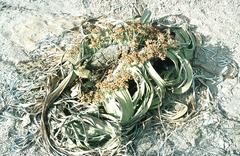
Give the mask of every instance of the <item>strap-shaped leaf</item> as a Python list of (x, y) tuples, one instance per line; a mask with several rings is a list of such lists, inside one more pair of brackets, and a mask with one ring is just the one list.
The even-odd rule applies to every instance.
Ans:
[(159, 87), (164, 87), (166, 82), (162, 79), (160, 75), (157, 73), (153, 67), (150, 62), (146, 62), (145, 65), (145, 67), (148, 73), (151, 77), (156, 83)]
[(191, 87), (193, 79), (193, 71), (191, 66), (189, 62), (184, 58), (182, 58), (178, 56), (179, 59), (183, 67), (184, 71), (183, 83), (180, 85), (176, 87), (175, 87), (173, 92), (177, 94), (181, 94), (184, 93)]
[(121, 117), (121, 123), (124, 124), (128, 122), (129, 122), (129, 121), (132, 117), (134, 113), (134, 107), (131, 96), (130, 96), (129, 92), (125, 89), (121, 89), (115, 92), (114, 93), (116, 100), (119, 104), (121, 109), (122, 114)]
[(147, 10), (146, 9), (140, 19), (141, 22), (145, 24), (146, 23), (150, 22), (151, 18), (150, 19), (151, 15), (151, 11)]
[(194, 34), (187, 29), (189, 28), (185, 25), (181, 26), (183, 27), (177, 28), (173, 30), (175, 34), (175, 38), (180, 44), (181, 49), (182, 47), (181, 52), (183, 55), (187, 60), (191, 60), (193, 59), (196, 47), (196, 38)]
[(44, 102), (43, 111), (42, 109), (41, 123), (41, 127), (42, 135), (45, 145), (45, 147), (51, 151), (53, 151), (61, 155), (63, 154), (61, 153), (66, 153), (60, 148), (56, 147), (53, 142), (50, 138), (49, 130), (46, 122), (48, 122), (47, 119), (47, 112), (50, 106), (62, 93), (68, 85), (69, 85), (75, 80), (76, 76), (75, 72), (73, 70), (57, 87), (57, 88), (48, 94)]

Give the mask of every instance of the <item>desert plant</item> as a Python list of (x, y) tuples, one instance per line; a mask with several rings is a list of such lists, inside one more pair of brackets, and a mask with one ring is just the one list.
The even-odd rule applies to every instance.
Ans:
[(35, 114), (36, 120), (40, 122), (34, 138), (52, 152), (61, 155), (84, 155), (97, 153), (106, 155), (110, 154), (119, 153), (124, 145), (133, 139), (136, 132), (135, 127), (145, 116), (148, 111), (160, 107), (167, 92), (174, 94), (184, 94), (191, 86), (193, 78), (193, 71), (190, 63), (193, 58), (198, 40), (192, 31), (185, 25), (177, 27), (165, 26), (160, 24), (155, 20), (150, 20), (150, 12), (146, 11), (142, 17), (127, 21), (122, 21), (106, 17), (102, 17), (87, 19), (81, 24), (81, 36), (83, 36), (76, 45), (71, 50), (67, 51), (60, 57), (55, 57), (56, 64), (54, 72), (49, 78), (47, 91), (47, 95), (41, 105), (31, 105), (32, 111), (28, 108), (29, 113)]

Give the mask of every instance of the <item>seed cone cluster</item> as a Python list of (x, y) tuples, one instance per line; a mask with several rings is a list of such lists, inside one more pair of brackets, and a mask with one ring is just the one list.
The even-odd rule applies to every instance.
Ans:
[[(127, 70), (128, 66), (141, 64), (144, 65), (144, 63), (154, 58), (158, 58), (162, 60), (165, 60), (167, 54), (167, 50), (176, 48), (176, 44), (174, 38), (174, 36), (170, 34), (170, 30), (168, 29), (161, 30), (161, 28), (151, 23), (147, 24), (143, 24), (139, 21), (131, 21), (118, 25), (114, 25), (110, 23), (102, 23), (98, 21), (100, 23), (87, 23), (85, 26), (89, 35), (87, 39), (86, 39), (89, 45), (89, 48), (91, 48), (95, 51), (102, 48), (115, 44), (119, 44), (125, 48), (120, 48), (116, 51), (112, 53), (118, 53), (118, 57), (110, 67), (104, 80), (96, 84), (98, 90), (117, 90), (121, 88), (127, 88), (129, 87), (127, 82), (133, 78)], [(121, 68), (113, 75), (114, 68), (120, 64)], [(98, 26), (95, 25), (102, 25)]]

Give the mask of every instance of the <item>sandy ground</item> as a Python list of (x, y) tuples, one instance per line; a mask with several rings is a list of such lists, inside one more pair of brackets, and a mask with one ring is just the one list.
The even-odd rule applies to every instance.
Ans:
[[(8, 106), (21, 103), (20, 99), (21, 95), (16, 86), (24, 81), (21, 75), (17, 75), (16, 68), (18, 62), (25, 61), (30, 59), (30, 54), (38, 52), (45, 49), (53, 44), (57, 44), (62, 38), (62, 33), (78, 24), (80, 16), (85, 15), (97, 16), (102, 15), (108, 15), (123, 19), (127, 19), (136, 15), (135, 6), (140, 12), (143, 8), (151, 10), (153, 14), (153, 18), (158, 18), (167, 15), (177, 14), (185, 17), (189, 20), (190, 24), (196, 27), (196, 31), (202, 34), (205, 40), (204, 47), (209, 50), (201, 54), (197, 62), (214, 73), (217, 77), (221, 78), (224, 73), (235, 69), (233, 60), (240, 64), (240, 0), (184, 0), (180, 1), (172, 0), (165, 1), (161, 0), (110, 0), (106, 1), (100, 0), (70, 0), (66, 1), (62, 0), (31, 0), (27, 1), (17, 0), (0, 0), (0, 114), (0, 155), (44, 155), (43, 152), (33, 147), (29, 151), (21, 152), (16, 151), (14, 143), (15, 136), (17, 136), (15, 129), (15, 121), (12, 117), (5, 118), (1, 117), (3, 114), (8, 116)], [(205, 96), (202, 100), (202, 110), (196, 117), (174, 129), (165, 130), (166, 135), (164, 137), (162, 132), (163, 126), (145, 134), (135, 145), (136, 153), (131, 153), (138, 155), (234, 155), (240, 155), (240, 95), (240, 86), (236, 78), (232, 79), (227, 78), (224, 82), (213, 84), (209, 82), (210, 89), (214, 94), (214, 98), (213, 102), (208, 102)]]

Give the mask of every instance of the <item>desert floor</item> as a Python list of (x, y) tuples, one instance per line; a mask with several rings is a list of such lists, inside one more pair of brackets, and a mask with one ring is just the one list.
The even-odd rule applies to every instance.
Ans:
[[(178, 15), (187, 19), (191, 25), (195, 27), (195, 31), (201, 33), (204, 37), (204, 44), (205, 52), (200, 55), (198, 62), (203, 68), (207, 68), (217, 77), (221, 79), (226, 72), (236, 71), (240, 60), (240, 0), (183, 0), (179, 1), (173, 0), (105, 0), (107, 1), (99, 0), (32, 0), (25, 1), (19, 0), (0, 0), (0, 155), (47, 155), (41, 149), (34, 147), (22, 152), (17, 151), (15, 145), (14, 141), (18, 135), (16, 132), (16, 120), (10, 114), (8, 106), (20, 103), (19, 98), (20, 94), (16, 86), (24, 81), (23, 77), (16, 72), (16, 68), (19, 62), (30, 60), (30, 54), (47, 49), (60, 40), (64, 32), (72, 28), (79, 23), (79, 18), (84, 15), (95, 16), (106, 15), (121, 19), (127, 19), (136, 15), (135, 7), (140, 11), (147, 9), (152, 11), (152, 18), (159, 18), (168, 15)], [(201, 99), (201, 110), (198, 115), (186, 122), (180, 124), (174, 129), (165, 130), (166, 136), (163, 137), (162, 130), (156, 129), (150, 132), (146, 132), (144, 136), (135, 143), (136, 155), (226, 155), (240, 155), (240, 84), (237, 77), (228, 76), (225, 80), (218, 83), (212, 83), (210, 81), (208, 85), (214, 97), (210, 99), (206, 96)]]

